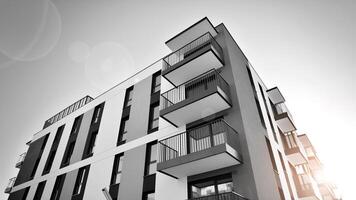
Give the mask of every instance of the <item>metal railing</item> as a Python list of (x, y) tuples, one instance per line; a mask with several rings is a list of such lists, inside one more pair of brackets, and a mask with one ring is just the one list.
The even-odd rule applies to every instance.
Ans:
[(202, 197), (191, 198), (187, 200), (248, 200), (248, 199), (237, 193), (232, 191), (233, 192), (228, 192), (224, 193), (211, 195)]
[(24, 161), (26, 154), (26, 152), (22, 153), (19, 157), (17, 163), (16, 161), (16, 166), (20, 166)]
[(180, 85), (162, 94), (161, 95), (161, 110), (183, 101), (187, 99), (193, 98), (201, 96), (207, 92), (205, 91), (218, 87), (229, 97), (230, 96), (229, 89), (229, 85), (216, 70), (211, 70), (197, 77), (192, 79), (187, 82)]
[(222, 119), (218, 119), (203, 125), (179, 134), (170, 137), (159, 141), (159, 162), (163, 162), (183, 156), (192, 153), (197, 152), (208, 149), (221, 144), (228, 143), (232, 147), (238, 151), (239, 142), (238, 133), (229, 125)]
[(163, 58), (163, 65), (162, 70), (164, 71), (168, 69), (186, 58), (191, 55), (198, 50), (208, 45), (212, 44), (214, 48), (217, 52), (217, 54), (220, 58), (221, 60), (222, 50), (221, 46), (217, 43), (213, 36), (208, 32), (201, 36), (186, 45), (174, 52), (170, 54)]
[(16, 180), (16, 177), (12, 177), (14, 178), (9, 179), (9, 181), (6, 187), (5, 191), (6, 193), (10, 192), (13, 187)]
[(85, 96), (85, 97), (81, 99), (64, 109), (60, 112), (53, 116), (47, 120), (45, 122), (43, 129), (49, 126), (65, 117), (75, 111), (82, 107), (93, 100), (93, 98), (89, 96)]

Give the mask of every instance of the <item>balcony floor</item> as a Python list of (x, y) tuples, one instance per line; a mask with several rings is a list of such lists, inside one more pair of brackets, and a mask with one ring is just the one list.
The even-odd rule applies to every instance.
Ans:
[(174, 177), (179, 178), (202, 173), (222, 168), (239, 164), (241, 163), (241, 156), (232, 147), (227, 144), (222, 144), (205, 150), (196, 152), (189, 154), (170, 160), (158, 164), (157, 169), (160, 171), (170, 175)]
[(192, 102), (186, 102), (182, 101), (177, 104), (175, 109), (171, 108), (166, 108), (167, 111), (161, 112), (161, 116), (168, 121), (178, 127), (208, 116), (226, 109), (230, 108), (231, 106), (226, 99), (229, 99), (224, 92), (218, 88), (215, 92), (205, 97), (203, 97), (196, 101)]

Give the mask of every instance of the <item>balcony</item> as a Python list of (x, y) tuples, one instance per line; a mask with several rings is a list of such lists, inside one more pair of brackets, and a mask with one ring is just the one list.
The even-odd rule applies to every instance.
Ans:
[(162, 76), (166, 78), (169, 82), (176, 86), (181, 84), (199, 75), (212, 69), (217, 69), (223, 66), (223, 52), (220, 46), (209, 32), (207, 32), (183, 47), (176, 51), (163, 58)]
[(297, 186), (297, 190), (298, 196), (300, 200), (322, 200), (319, 190), (318, 186), (311, 176), (307, 174), (301, 174), (303, 175), (298, 175), (300, 181), (302, 181), (305, 183), (301, 183)]
[(273, 108), (275, 120), (276, 120), (277, 124), (284, 133), (289, 133), (287, 132), (295, 131), (296, 129), (293, 119), (285, 103), (278, 103), (280, 104), (275, 104)]
[(229, 85), (220, 75), (216, 70), (212, 70), (195, 78), (185, 83), (162, 94), (161, 95), (161, 105), (160, 116), (175, 126), (178, 127), (189, 123), (229, 108), (232, 106), (230, 99)]
[(267, 90), (267, 95), (268, 93), (269, 98), (274, 105), (285, 102), (285, 100), (282, 94), (278, 88), (279, 87), (273, 87), (275, 88), (270, 88), (272, 89)]
[(228, 192), (224, 193), (211, 195), (202, 197), (193, 198), (187, 199), (190, 200), (248, 200), (248, 199), (237, 193), (232, 191), (233, 192)]
[(242, 159), (239, 153), (239, 138), (237, 132), (222, 119), (218, 119), (198, 127), (159, 141), (159, 161), (157, 167), (158, 170), (175, 178), (179, 178), (202, 173), (234, 165), (240, 164)]
[(6, 193), (10, 193), (14, 185), (16, 178), (17, 177), (12, 177), (14, 178), (9, 179), (8, 186), (7, 184), (6, 188), (4, 192)]
[(44, 129), (58, 121), (75, 111), (82, 107), (93, 100), (93, 98), (89, 96), (87, 96), (81, 99), (64, 109), (63, 110), (52, 117), (50, 119), (46, 120), (44, 125), (43, 128)]
[(16, 164), (16, 168), (21, 168), (22, 165), (25, 159), (26, 153), (27, 152), (23, 153), (19, 156), (18, 162), (17, 160)]
[(307, 159), (306, 154), (303, 148), (295, 133), (293, 132), (289, 132), (291, 133), (286, 134), (284, 138), (282, 138), (284, 147), (285, 153), (289, 161), (294, 165), (298, 165), (302, 164), (307, 163)]
[(333, 185), (326, 183), (321, 183), (323, 184), (319, 184), (319, 186), (320, 192), (323, 197), (323, 199), (328, 200), (334, 200), (338, 199), (338, 198), (334, 190), (335, 190), (335, 187)]

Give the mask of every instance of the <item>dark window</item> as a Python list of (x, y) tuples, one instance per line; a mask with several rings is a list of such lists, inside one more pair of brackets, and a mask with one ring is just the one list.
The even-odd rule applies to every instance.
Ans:
[(147, 143), (146, 156), (145, 176), (150, 175), (156, 173), (157, 163), (157, 142), (152, 143), (148, 144)]
[(269, 138), (264, 138), (266, 139), (266, 143), (267, 145), (268, 151), (270, 158), (270, 159), (272, 163), (273, 170), (278, 173), (277, 166), (276, 168), (276, 163), (273, 153), (271, 145), (269, 140), (267, 139)]
[(250, 66), (246, 66), (246, 67), (248, 74), (250, 83), (253, 89), (254, 94), (256, 95), (256, 92), (254, 83), (251, 71), (249, 67)]
[(60, 126), (57, 130), (54, 140), (52, 146), (55, 144), (58, 144), (62, 135), (65, 125), (61, 125), (63, 126)]
[(99, 131), (94, 131), (96, 132), (93, 132), (90, 139), (89, 146), (87, 151), (87, 155), (91, 155), (93, 154), (95, 145), (96, 139), (98, 132)]
[(38, 200), (41, 199), (43, 191), (44, 191), (44, 186), (45, 188), (46, 181), (43, 181), (39, 183), (34, 196), (34, 200)]
[(125, 118), (121, 120), (120, 128), (119, 133), (118, 142), (117, 144), (119, 145), (125, 143), (125, 142), (127, 138), (127, 125), (129, 118)]
[(59, 200), (60, 196), (64, 181), (65, 177), (65, 174), (61, 174), (63, 175), (58, 176), (56, 179), (55, 185), (54, 185), (51, 196), (50, 200)]
[(86, 182), (86, 179), (88, 175), (89, 167), (87, 166), (80, 168), (78, 172), (77, 178), (75, 184), (73, 192), (73, 195), (77, 195), (83, 193)]
[(255, 97), (255, 100), (257, 107), (258, 112), (262, 126), (265, 128), (266, 128), (265, 122), (263, 116), (261, 108), (259, 101), (257, 97)]
[(92, 119), (91, 124), (95, 124), (99, 122), (103, 108), (103, 104), (101, 104), (97, 106), (96, 105)]
[(63, 161), (64, 164), (69, 164), (71, 156), (72, 156), (74, 150), (75, 142), (76, 141), (72, 141), (69, 145), (68, 150)]
[(149, 119), (149, 133), (154, 132), (152, 131), (156, 131), (158, 130), (159, 120), (159, 104), (152, 104), (150, 108)]
[(126, 90), (124, 105), (124, 107), (126, 107), (131, 106), (132, 102), (133, 90), (133, 86), (131, 87)]
[(44, 168), (44, 173), (42, 174), (45, 174), (49, 172), (53, 163), (55, 157), (56, 151), (56, 150), (52, 151), (51, 151), (49, 155), (48, 159)]
[(200, 199), (200, 197), (206, 197), (209, 199), (215, 199), (217, 194), (221, 194), (233, 191), (233, 184), (231, 174), (225, 174), (227, 175), (222, 175), (202, 180), (200, 180), (189, 183), (189, 198), (196, 198)]
[(44, 142), (42, 144), (39, 155), (36, 160), (33, 168), (31, 172), (30, 178), (32, 179), (34, 177), (38, 167), (39, 163), (41, 159), (42, 154), (46, 145), (49, 135), (50, 134), (47, 134), (44, 139)]
[(259, 88), (263, 99), (264, 105), (268, 118), (270, 126), (271, 129), (273, 134), (274, 139), (278, 144), (278, 141), (275, 129), (273, 124), (272, 119), (270, 115), (270, 113), (268, 109), (265, 97), (264, 90), (263, 90), (261, 85), (259, 83)]
[(75, 118), (71, 132), (71, 134), (77, 134), (79, 130), (82, 118), (83, 115), (82, 115), (80, 116), (79, 116)]
[(160, 91), (161, 83), (161, 73), (160, 71), (158, 72), (154, 74), (153, 73), (152, 82), (152, 93), (156, 93), (156, 92)]
[(117, 184), (120, 183), (121, 179), (122, 169), (124, 155), (122, 154), (118, 154), (117, 156), (116, 154), (114, 161), (112, 174), (111, 181), (111, 185)]
[(155, 193), (147, 193), (143, 195), (143, 200), (155, 200)]

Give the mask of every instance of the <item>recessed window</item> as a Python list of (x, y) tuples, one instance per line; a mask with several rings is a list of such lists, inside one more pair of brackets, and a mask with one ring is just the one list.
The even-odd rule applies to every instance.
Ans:
[(121, 120), (120, 128), (119, 133), (118, 141), (117, 145), (119, 145), (125, 143), (127, 138), (127, 127), (129, 118), (125, 118)]
[(54, 185), (51, 196), (50, 200), (59, 200), (60, 198), (60, 196), (63, 185), (65, 177), (65, 174), (61, 174), (63, 175), (58, 176), (56, 179), (55, 185)]
[(91, 124), (95, 124), (99, 122), (100, 120), (104, 105), (104, 103), (101, 104), (95, 107), (92, 120), (91, 123)]
[(159, 120), (159, 104), (153, 104), (153, 106), (152, 104), (150, 108), (149, 119), (149, 132), (152, 132), (158, 130)]
[(69, 164), (71, 156), (72, 156), (75, 144), (75, 141), (72, 141), (69, 145), (68, 149), (63, 161), (63, 164)]
[(150, 175), (156, 173), (157, 163), (157, 143), (155, 142), (156, 143), (151, 143), (147, 145), (146, 156), (146, 160), (145, 175)]
[(56, 150), (52, 151), (51, 151), (48, 158), (47, 162), (44, 168), (44, 173), (42, 174), (47, 174), (50, 170), (54, 160), (56, 152)]
[(94, 151), (96, 140), (98, 132), (99, 131), (94, 131), (91, 136), (89, 143), (89, 146), (87, 151), (87, 155), (92, 155)]
[(39, 183), (34, 196), (34, 200), (36, 200), (41, 199), (43, 191), (44, 191), (44, 186), (45, 188), (46, 181), (43, 181)]
[(153, 73), (152, 82), (152, 93), (156, 93), (156, 92), (160, 91), (161, 85), (161, 73), (160, 71), (158, 72), (154, 74)]
[(147, 193), (143, 195), (143, 200), (155, 200), (155, 193)]
[(126, 90), (125, 98), (124, 107), (126, 107), (131, 106), (132, 102), (133, 92), (133, 86), (131, 87)]
[(71, 134), (77, 134), (79, 130), (82, 118), (83, 115), (81, 115), (75, 118), (71, 132)]
[(87, 167), (83, 167), (79, 169), (77, 177), (74, 188), (73, 193), (73, 195), (76, 195), (81, 194), (84, 189), (85, 181), (86, 178), (88, 174), (89, 167), (85, 166)]
[(204, 197), (214, 199), (216, 198), (216, 195), (231, 192), (233, 191), (233, 184), (231, 174), (225, 174), (227, 175), (222, 175), (202, 180), (200, 180), (189, 183), (189, 194), (190, 198), (197, 198)]
[(120, 183), (121, 179), (122, 169), (124, 155), (123, 154), (119, 154), (115, 156), (113, 168), (111, 181), (111, 185), (117, 184)]

